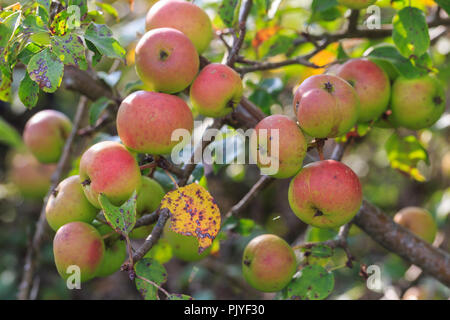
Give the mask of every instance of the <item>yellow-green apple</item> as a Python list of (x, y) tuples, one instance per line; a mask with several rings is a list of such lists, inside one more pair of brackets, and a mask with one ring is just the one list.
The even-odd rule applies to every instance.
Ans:
[(389, 78), (385, 71), (372, 61), (365, 59), (351, 59), (342, 65), (337, 73), (338, 76), (344, 79), (354, 87), (360, 102), (360, 107), (359, 111), (358, 122), (368, 122), (376, 119), (381, 116), (383, 112), (385, 112), (389, 104), (391, 89)]
[(256, 126), (251, 138), (251, 152), (253, 159), (257, 160), (257, 165), (263, 170), (275, 169), (273, 174), (268, 172), (267, 174), (277, 178), (286, 178), (294, 176), (301, 168), (307, 149), (306, 141), (300, 129), (296, 123), (288, 117), (284, 115), (271, 115), (260, 121)]
[(137, 162), (134, 156), (120, 143), (111, 141), (103, 141), (92, 146), (81, 156), (79, 173), (80, 177), (80, 182), (83, 186), (83, 190), (88, 200), (97, 208), (101, 208), (98, 198), (101, 193), (105, 195), (113, 204), (120, 205), (131, 197), (134, 191), (138, 192), (141, 185), (141, 173)]
[(199, 244), (197, 238), (193, 236), (182, 235), (171, 230), (170, 225), (170, 219), (166, 224), (164, 228), (164, 237), (171, 246), (173, 255), (179, 259), (190, 262), (194, 262), (202, 259), (209, 255), (211, 251), (211, 246), (207, 248), (201, 253), (199, 253)]
[(333, 138), (345, 134), (355, 125), (358, 118), (359, 108), (359, 101), (355, 90), (350, 84), (341, 78), (333, 75), (320, 74), (309, 77), (296, 89), (294, 97), (294, 110), (300, 125), (304, 132), (313, 137), (318, 138)]
[(376, 2), (376, 0), (338, 0), (338, 3), (342, 5), (351, 9), (357, 9), (355, 10), (363, 9), (368, 7)]
[(178, 0), (162, 0), (153, 5), (148, 12), (146, 16), (146, 29), (147, 31), (158, 28), (164, 28), (164, 27), (176, 29), (184, 33), (192, 42), (200, 55), (208, 47), (213, 35), (212, 24), (206, 12), (194, 4), (186, 1)]
[(413, 130), (419, 130), (432, 126), (441, 116), (445, 109), (445, 91), (441, 83), (433, 76), (428, 75), (418, 78), (406, 78), (401, 76), (396, 79), (392, 87), (391, 107), (392, 111), (392, 117), (397, 125)]
[(356, 174), (347, 166), (340, 162), (332, 160), (324, 160), (311, 163), (305, 166), (291, 181), (288, 192), (288, 198), (290, 206), (294, 213), (304, 222), (318, 228), (336, 228), (350, 221), (358, 211), (361, 205), (363, 196), (360, 182)]
[(268, 234), (263, 234), (251, 240), (246, 247), (243, 254), (242, 263), (243, 276), (248, 283), (257, 290), (265, 292), (274, 292), (279, 291), (285, 287), (291, 280), (296, 270), (297, 266), (296, 257), (293, 250), (286, 241), (276, 235)]
[(394, 221), (407, 229), (417, 236), (430, 243), (433, 242), (436, 235), (437, 230), (437, 226), (432, 216), (428, 211), (424, 209), (419, 207), (414, 207), (412, 206), (404, 208), (395, 214)]
[[(136, 216), (138, 220), (142, 215), (151, 213), (155, 211), (159, 206), (161, 201), (165, 194), (164, 190), (160, 184), (155, 180), (146, 176), (142, 176), (142, 183), (141, 188), (137, 197), (136, 208)], [(146, 238), (152, 231), (154, 224), (139, 227), (132, 230), (130, 234), (130, 238), (137, 239)]]
[(193, 125), (193, 117), (192, 112), (186, 103), (179, 97), (167, 94), (145, 91), (137, 91), (126, 97), (122, 102), (119, 108), (116, 121), (118, 133), (123, 143), (130, 149), (139, 153), (160, 154), (167, 154), (181, 141), (171, 138), (174, 131), (178, 129), (184, 129), (192, 133)]
[(67, 116), (60, 112), (55, 110), (43, 110), (32, 116), (26, 123), (23, 134), (23, 138), (26, 145), (36, 158), (42, 163), (56, 163), (60, 158), (66, 140), (71, 131), (72, 125), (70, 120)]
[(77, 221), (66, 224), (58, 229), (53, 241), (53, 249), (55, 262), (58, 272), (66, 280), (71, 274), (67, 267), (76, 266), (80, 269), (80, 279), (82, 283), (95, 277), (103, 259), (105, 250), (103, 241), (98, 231), (91, 225), (84, 222)]
[(199, 66), (199, 56), (194, 46), (187, 36), (175, 29), (171, 28), (158, 28), (146, 32), (136, 45), (135, 54), (136, 71), (148, 90), (169, 93), (174, 93), (182, 91), (190, 85), (198, 72)]
[(226, 65), (218, 63), (212, 63), (203, 68), (190, 87), (190, 98), (193, 105), (201, 115), (212, 117), (221, 117), (231, 112), (239, 102), (243, 93), (243, 86), (242, 81), (238, 73)]
[(8, 178), (17, 188), (20, 193), (24, 198), (35, 199), (42, 199), (47, 193), (50, 187), (52, 175), (56, 169), (56, 164), (43, 164), (37, 161), (37, 160), (31, 153), (25, 152), (15, 152), (8, 155)]
[(94, 220), (99, 210), (93, 206), (87, 199), (83, 191), (78, 174), (67, 178), (60, 182), (49, 198), (46, 207), (46, 218), (48, 223), (53, 230), (56, 231), (62, 226), (70, 222), (79, 221), (90, 223)]

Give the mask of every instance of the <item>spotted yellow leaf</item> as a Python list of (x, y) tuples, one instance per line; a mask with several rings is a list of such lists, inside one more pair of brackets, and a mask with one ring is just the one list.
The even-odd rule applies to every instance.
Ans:
[(211, 245), (219, 231), (221, 223), (221, 218), (219, 209), (215, 201), (208, 191), (200, 185), (193, 183), (170, 192), (166, 194), (161, 203), (161, 208), (167, 208), (170, 212), (170, 228), (175, 232), (184, 235), (197, 237), (199, 245), (199, 254)]

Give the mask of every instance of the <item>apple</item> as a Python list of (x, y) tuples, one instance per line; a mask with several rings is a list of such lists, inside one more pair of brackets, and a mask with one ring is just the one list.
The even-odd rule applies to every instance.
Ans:
[(146, 32), (136, 45), (135, 56), (136, 71), (146, 87), (152, 91), (158, 91), (166, 93), (174, 93), (182, 91), (188, 87), (192, 82), (197, 74), (199, 69), (199, 56), (194, 46), (187, 36), (175, 29), (171, 28), (159, 28)]
[(26, 145), (33, 155), (42, 163), (57, 163), (62, 153), (65, 142), (71, 131), (72, 127), (70, 119), (61, 112), (53, 110), (43, 110), (32, 116), (26, 123), (23, 134), (23, 138)]
[(359, 108), (359, 101), (356, 92), (353, 87), (341, 78), (333, 75), (320, 74), (309, 77), (296, 89), (294, 96), (294, 109), (300, 126), (304, 132), (313, 137), (318, 138), (332, 138), (340, 136), (346, 133), (355, 125), (358, 118)]
[(360, 102), (360, 106), (358, 120), (360, 122), (368, 122), (379, 118), (386, 110), (389, 103), (391, 91), (390, 81), (386, 72), (375, 63), (366, 59), (351, 59), (342, 65), (337, 73), (338, 76), (344, 79), (352, 85), (355, 89)]
[(242, 81), (238, 73), (231, 68), (223, 64), (217, 63), (212, 63), (203, 68), (192, 84), (190, 90), (190, 98), (194, 107), (202, 115), (210, 117), (221, 117), (226, 115), (232, 111), (237, 105), (241, 99), (243, 94), (243, 86)]
[(340, 162), (332, 160), (324, 160), (311, 163), (305, 166), (292, 180), (289, 186), (288, 194), (288, 198), (290, 206), (299, 219), (308, 224), (320, 228), (335, 228), (343, 225), (351, 220), (356, 214), (360, 208), (363, 197), (361, 184), (356, 174), (347, 166)]
[(412, 206), (404, 208), (395, 214), (394, 221), (407, 229), (416, 235), (429, 243), (433, 243), (435, 237), (437, 232), (437, 226), (432, 216), (428, 211), (424, 209), (419, 207), (414, 207)]
[(45, 209), (47, 222), (54, 231), (56, 231), (62, 226), (70, 222), (81, 221), (88, 223), (92, 222), (98, 213), (98, 209), (93, 206), (87, 199), (83, 191), (78, 174), (67, 178), (60, 182), (49, 198)]
[(171, 137), (176, 129), (184, 129), (191, 133), (194, 125), (192, 112), (189, 107), (181, 98), (168, 94), (144, 91), (137, 91), (126, 97), (122, 102), (118, 110), (116, 123), (118, 133), (123, 143), (130, 149), (139, 153), (160, 154), (166, 154), (170, 153), (173, 147), (181, 142)]
[(257, 290), (265, 292), (274, 292), (282, 290), (291, 280), (296, 271), (297, 267), (296, 257), (293, 250), (286, 241), (276, 235), (268, 234), (264, 234), (252, 239), (246, 247), (243, 254), (242, 263), (243, 276), (248, 283)]
[[(287, 178), (295, 175), (301, 168), (307, 149), (307, 144), (302, 132), (295, 122), (285, 115), (272, 115), (263, 119), (256, 125), (255, 130), (252, 134), (251, 143), (251, 149), (252, 157), (257, 160), (258, 167), (263, 168), (273, 167), (275, 164), (279, 166), (276, 173), (271, 175), (276, 178)], [(278, 135), (278, 141), (276, 141), (276, 135)], [(266, 164), (270, 158), (270, 163)]]
[(98, 231), (92, 226), (84, 222), (77, 221), (66, 224), (58, 229), (53, 241), (53, 249), (55, 262), (58, 272), (62, 278), (67, 279), (72, 273), (67, 273), (67, 268), (71, 266), (75, 266), (79, 267), (80, 273), (80, 281), (83, 282), (91, 279), (95, 277), (103, 259), (105, 250), (103, 241)]
[(418, 78), (411, 79), (400, 76), (395, 80), (392, 89), (391, 106), (393, 119), (399, 126), (414, 130), (418, 130), (430, 127), (441, 117), (445, 109), (446, 101), (444, 88), (437, 78), (433, 76), (428, 75)]
[(376, 2), (376, 0), (338, 0), (338, 2), (339, 4), (347, 7), (347, 8), (359, 10), (359, 9), (363, 9), (368, 7)]
[(422, 286), (413, 286), (415, 287), (411, 287), (406, 290), (402, 297), (402, 300), (429, 300), (429, 294), (427, 290)]
[(147, 31), (158, 28), (173, 28), (182, 32), (191, 40), (199, 54), (205, 51), (212, 39), (213, 34), (212, 25), (208, 15), (201, 8), (190, 2), (178, 0), (162, 0), (153, 5), (148, 12), (146, 16), (146, 29)]
[(81, 183), (85, 194), (88, 200), (97, 208), (101, 208), (98, 198), (101, 193), (105, 195), (114, 205), (120, 205), (131, 197), (134, 191), (138, 192), (141, 185), (141, 175), (138, 163), (132, 154), (120, 143), (111, 141), (103, 141), (92, 146), (81, 156), (79, 174)]

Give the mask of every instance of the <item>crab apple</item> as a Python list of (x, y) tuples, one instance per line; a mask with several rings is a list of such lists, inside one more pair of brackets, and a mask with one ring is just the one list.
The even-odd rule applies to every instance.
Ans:
[[(160, 184), (155, 180), (146, 176), (142, 176), (142, 183), (141, 188), (137, 197), (136, 208), (136, 215), (138, 219), (144, 214), (152, 213), (159, 207), (160, 203), (163, 198), (165, 194), (164, 190)], [(133, 229), (130, 234), (130, 238), (137, 239), (146, 238), (151, 232), (153, 228), (153, 224), (143, 226)]]
[(204, 258), (210, 254), (211, 250), (211, 246), (207, 248), (201, 253), (198, 252), (199, 244), (197, 238), (193, 236), (182, 235), (171, 230), (170, 225), (170, 219), (166, 224), (164, 228), (164, 237), (171, 247), (173, 255), (179, 259), (184, 261), (193, 262), (198, 261)]
[(72, 128), (71, 120), (61, 112), (53, 110), (43, 110), (32, 116), (26, 123), (23, 134), (23, 138), (26, 145), (33, 155), (42, 163), (56, 163), (60, 158), (66, 140)]
[(186, 103), (181, 98), (168, 94), (145, 91), (137, 91), (126, 97), (122, 102), (119, 108), (116, 121), (118, 133), (123, 143), (130, 149), (139, 153), (160, 154), (166, 154), (170, 153), (173, 147), (179, 143), (179, 140), (172, 139), (172, 135), (176, 129), (184, 129), (190, 132), (193, 130), (193, 117), (192, 112)]
[(391, 88), (389, 78), (385, 71), (372, 61), (365, 59), (351, 59), (342, 65), (336, 75), (347, 81), (354, 87), (360, 102), (360, 106), (358, 120), (360, 122), (367, 122), (376, 119), (387, 109), (390, 98)]
[(429, 243), (433, 242), (436, 235), (437, 230), (437, 226), (431, 214), (426, 210), (422, 208), (418, 207), (406, 207), (396, 213), (394, 217), (394, 221), (407, 229), (416, 235)]
[(190, 90), (190, 98), (194, 107), (196, 108), (201, 115), (212, 117), (220, 117), (230, 113), (239, 102), (243, 94), (243, 86), (242, 81), (238, 73), (226, 65), (218, 63), (213, 63), (208, 65), (201, 71), (192, 84)]
[(274, 292), (279, 291), (285, 287), (291, 280), (296, 270), (297, 266), (296, 257), (293, 250), (286, 241), (275, 235), (269, 234), (265, 234), (256, 237), (249, 242), (244, 251), (242, 261), (243, 276), (248, 283), (257, 290), (265, 292)]
[(113, 204), (117, 205), (121, 204), (130, 198), (134, 191), (138, 192), (141, 185), (141, 173), (137, 162), (133, 155), (120, 143), (111, 141), (103, 141), (92, 146), (81, 156), (79, 173), (84, 192), (88, 200), (97, 208), (101, 208), (98, 198), (101, 193), (105, 195)]
[(118, 238), (118, 234), (108, 225), (99, 222), (94, 224), (93, 224), (104, 239), (105, 252), (100, 266), (97, 271), (96, 276), (105, 277), (110, 275), (118, 271), (121, 267), (127, 257), (126, 242)]
[(157, 3), (151, 7), (146, 16), (146, 29), (147, 31), (158, 28), (172, 28), (180, 31), (186, 35), (192, 42), (199, 54), (205, 51), (212, 39), (213, 34), (212, 25), (209, 17), (204, 10), (192, 3), (180, 0), (164, 0)]
[[(271, 176), (278, 178), (287, 178), (295, 175), (301, 168), (307, 149), (307, 144), (302, 132), (295, 122), (285, 115), (271, 115), (260, 121), (256, 126), (251, 139), (251, 147), (252, 157), (257, 160), (257, 165), (261, 168), (265, 168), (273, 166), (275, 161), (278, 166), (278, 171)], [(267, 163), (270, 156), (270, 163), (266, 164)]]
[(332, 138), (342, 135), (347, 132), (355, 125), (358, 118), (359, 108), (359, 102), (355, 89), (347, 82), (338, 76), (321, 74), (312, 76), (303, 81), (300, 86), (296, 89), (294, 97), (294, 109), (301, 128), (309, 135), (316, 138)]
[(103, 241), (98, 231), (91, 225), (84, 222), (77, 221), (66, 224), (58, 229), (53, 241), (53, 248), (55, 263), (59, 273), (65, 280), (72, 274), (67, 272), (69, 266), (78, 266), (80, 269), (80, 277), (82, 282), (89, 280), (95, 277), (103, 259), (105, 250)]
[(158, 28), (145, 33), (138, 43), (135, 50), (135, 55), (136, 71), (146, 87), (154, 91), (158, 91), (168, 93), (174, 93), (182, 91), (191, 84), (199, 70), (199, 56), (194, 46), (187, 36), (175, 29), (169, 28)]
[(308, 164), (293, 178), (290, 184), (288, 192), (288, 198), (290, 206), (299, 219), (306, 223), (318, 228), (336, 228), (343, 225), (351, 220), (355, 215), (361, 206), (363, 197), (361, 184), (356, 174), (346, 165), (334, 160), (324, 160)]
[(83, 191), (78, 174), (65, 179), (59, 183), (49, 198), (45, 209), (47, 222), (54, 231), (57, 231), (61, 226), (70, 222), (78, 221), (82, 221), (90, 224), (94, 219), (98, 212), (98, 209), (93, 206), (87, 199)]
[(376, 2), (376, 0), (338, 0), (338, 3), (348, 8), (353, 9), (360, 10), (358, 9), (363, 9), (368, 7)]
[(37, 160), (31, 153), (25, 152), (13, 152), (8, 157), (8, 178), (17, 188), (20, 193), (24, 198), (35, 199), (42, 199), (50, 188), (52, 175), (56, 169), (56, 164), (43, 164), (37, 161)]
[(445, 91), (441, 83), (433, 76), (428, 75), (418, 78), (409, 79), (401, 76), (396, 79), (392, 87), (391, 107), (392, 111), (392, 116), (395, 122), (400, 126), (413, 130), (420, 130), (431, 126), (438, 120), (445, 110)]

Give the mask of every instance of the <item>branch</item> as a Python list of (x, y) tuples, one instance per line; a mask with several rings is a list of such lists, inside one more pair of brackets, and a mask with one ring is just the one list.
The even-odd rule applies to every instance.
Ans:
[(239, 18), (239, 36), (238, 38), (234, 40), (233, 46), (227, 60), (227, 65), (231, 67), (233, 67), (236, 60), (239, 54), (239, 52), (242, 47), (246, 33), (246, 25), (247, 19), (251, 9), (253, 2), (252, 0), (246, 0), (244, 4), (244, 6)]
[(42, 242), (46, 231), (47, 225), (45, 211), (47, 202), (53, 191), (57, 186), (61, 179), (69, 169), (73, 142), (80, 124), (87, 110), (87, 101), (86, 97), (82, 96), (79, 102), (76, 113), (71, 133), (68, 137), (64, 146), (63, 152), (60, 158), (55, 172), (52, 177), (52, 183), (44, 199), (44, 201), (39, 218), (36, 224), (36, 229), (31, 244), (29, 245), (25, 259), (23, 275), (19, 286), (18, 299), (22, 300), (26, 300), (30, 298), (30, 289), (32, 285), (34, 272), (37, 264), (37, 260)]

